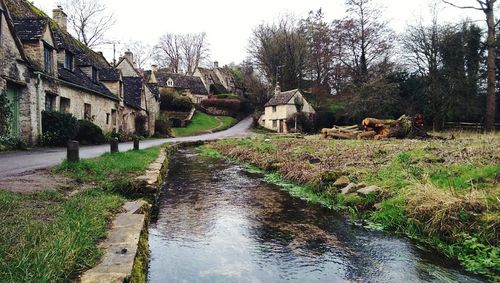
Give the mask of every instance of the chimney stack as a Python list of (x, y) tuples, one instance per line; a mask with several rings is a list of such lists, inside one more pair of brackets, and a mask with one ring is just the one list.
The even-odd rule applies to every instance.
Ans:
[(214, 61), (213, 65), (214, 63), (214, 66), (215, 70), (217, 68), (219, 68), (219, 62), (218, 61)]
[(133, 53), (129, 50), (124, 53), (124, 57), (133, 65), (135, 66)]
[(53, 18), (61, 29), (65, 31), (67, 31), (67, 16), (62, 7), (61, 6), (57, 6), (57, 8), (52, 10), (53, 14)]
[(279, 95), (281, 93), (281, 89), (279, 83), (277, 83), (275, 88), (274, 95)]
[(158, 70), (158, 66), (156, 65), (151, 65), (151, 69), (153, 72), (157, 72)]

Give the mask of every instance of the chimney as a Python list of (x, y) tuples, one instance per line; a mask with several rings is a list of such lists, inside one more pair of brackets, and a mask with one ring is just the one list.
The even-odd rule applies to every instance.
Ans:
[(135, 66), (134, 61), (133, 53), (129, 50), (124, 53), (124, 57), (133, 65)]
[(277, 83), (275, 89), (274, 94), (277, 95), (281, 93), (281, 89), (279, 83)]
[(214, 63), (214, 67), (215, 69), (219, 68), (219, 62), (218, 61), (214, 61), (213, 65)]
[(67, 16), (65, 12), (63, 10), (62, 6), (57, 6), (57, 8), (52, 10), (53, 14), (53, 18), (61, 29), (65, 31), (67, 31)]
[(158, 70), (158, 66), (156, 65), (151, 65), (151, 69), (153, 72), (157, 72)]

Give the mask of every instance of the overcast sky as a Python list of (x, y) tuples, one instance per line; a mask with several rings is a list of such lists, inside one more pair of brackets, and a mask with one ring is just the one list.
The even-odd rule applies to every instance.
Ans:
[[(147, 0), (136, 1), (114, 0), (102, 0), (115, 15), (117, 23), (107, 36), (111, 40), (126, 42), (130, 40), (139, 40), (151, 45), (155, 44), (160, 36), (167, 32), (179, 33), (192, 32), (206, 32), (209, 40), (212, 60), (217, 60), (222, 64), (233, 62), (240, 63), (247, 55), (246, 49), (253, 28), (263, 22), (270, 22), (278, 16), (284, 14), (293, 14), (298, 17), (305, 17), (309, 11), (322, 8), (328, 21), (343, 17), (345, 9), (343, 0), (250, 0), (246, 1), (226, 0), (211, 0), (169, 1)], [(396, 32), (403, 32), (407, 23), (413, 23), (422, 16), (425, 20), (429, 20), (429, 4), (436, 0), (377, 0), (383, 8), (385, 18)], [(470, 10), (462, 10), (440, 4), (441, 10), (439, 16), (442, 21), (454, 21), (468, 17), (475, 20), (483, 20), (484, 16), (481, 12)], [(35, 4), (50, 15), (58, 0), (35, 0)], [(104, 51), (108, 59), (112, 59), (112, 49), (109, 45), (95, 49)], [(474, 0), (454, 0), (458, 3), (476, 4)]]

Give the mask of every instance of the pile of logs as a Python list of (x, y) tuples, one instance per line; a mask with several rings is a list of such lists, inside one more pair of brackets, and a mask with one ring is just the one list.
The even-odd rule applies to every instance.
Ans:
[(411, 117), (404, 115), (396, 120), (384, 120), (373, 118), (367, 118), (363, 120), (361, 126), (356, 125), (350, 126), (333, 126), (333, 128), (324, 128), (321, 132), (324, 138), (345, 139), (369, 139), (398, 138), (426, 138), (430, 136), (423, 130), (423, 122), (421, 116)]

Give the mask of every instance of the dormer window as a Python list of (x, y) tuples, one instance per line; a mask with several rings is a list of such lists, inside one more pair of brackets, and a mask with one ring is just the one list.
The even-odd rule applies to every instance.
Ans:
[(167, 86), (169, 87), (173, 87), (174, 85), (174, 83), (172, 79), (170, 77), (167, 81)]
[(53, 57), (52, 52), (53, 54), (53, 48), (47, 44), (44, 44), (44, 72), (50, 74), (52, 74)]
[(70, 70), (70, 71), (74, 71), (74, 54), (70, 52), (66, 51), (65, 54), (64, 68)]
[(92, 82), (97, 83), (98, 81), (98, 70), (94, 67), (92, 67), (92, 71), (91, 76)]

